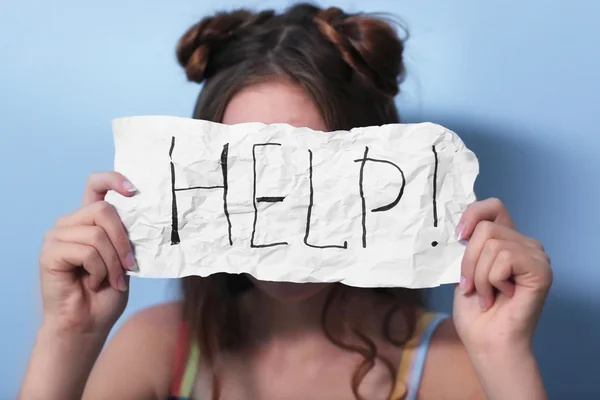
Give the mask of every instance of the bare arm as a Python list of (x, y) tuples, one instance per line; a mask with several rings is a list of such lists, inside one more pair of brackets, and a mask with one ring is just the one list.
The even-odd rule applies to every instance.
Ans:
[[(517, 231), (507, 210), (499, 199), (488, 199), (471, 204), (463, 214), (457, 228), (457, 236), (467, 243), (461, 266), (461, 282), (455, 290), (453, 318), (456, 328), (473, 369), (487, 398), (491, 400), (544, 400), (548, 398), (532, 349), (531, 342), (547, 295), (553, 279), (549, 256), (540, 242)], [(454, 352), (461, 352), (460, 347), (456, 346)]]
[(105, 335), (65, 334), (64, 332), (49, 326), (43, 326), (39, 331), (19, 397), (20, 400), (34, 400), (38, 399), (59, 400), (79, 399), (94, 363), (99, 354), (106, 339)]
[(475, 354), (471, 356), (478, 377), (489, 400), (502, 400), (506, 399), (523, 400), (547, 400), (548, 398), (536, 360), (531, 349), (499, 348), (496, 352), (485, 354)]
[(176, 344), (179, 315), (179, 304), (167, 304), (141, 311), (123, 325), (101, 354), (102, 347), (106, 339), (106, 335), (88, 335), (60, 332), (45, 325), (39, 333), (19, 398), (23, 400), (77, 400), (82, 398), (86, 400), (105, 399), (109, 398), (122, 400), (161, 399), (167, 398)]
[(40, 255), (40, 279), (45, 321), (38, 334), (26, 375), (23, 382), (19, 398), (26, 400), (44, 399), (80, 399), (88, 376), (104, 344), (109, 332), (126, 307), (128, 295), (128, 278), (124, 271), (134, 268), (135, 263), (127, 234), (115, 209), (103, 200), (106, 193), (112, 190), (124, 196), (134, 196), (133, 186), (121, 175), (115, 172), (91, 174), (85, 189), (81, 208), (58, 219), (53, 228), (46, 233)]
[(547, 399), (536, 361), (531, 352), (525, 349), (498, 349), (494, 353), (484, 354), (469, 354), (458, 336), (452, 320), (447, 320), (437, 329), (430, 346), (420, 389), (420, 397), (427, 398), (458, 400), (477, 400), (481, 399), (500, 400), (543, 400)]

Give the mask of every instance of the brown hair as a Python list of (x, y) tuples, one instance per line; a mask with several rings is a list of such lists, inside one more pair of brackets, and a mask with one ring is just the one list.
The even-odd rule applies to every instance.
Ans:
[[(194, 118), (220, 122), (229, 102), (235, 94), (248, 86), (276, 79), (286, 79), (304, 88), (313, 98), (329, 130), (347, 130), (355, 127), (399, 123), (399, 117), (394, 101), (405, 70), (402, 59), (403, 43), (391, 25), (382, 19), (360, 14), (347, 14), (338, 8), (322, 9), (313, 5), (299, 4), (280, 14), (270, 11), (255, 13), (244, 10), (216, 14), (193, 25), (182, 37), (177, 47), (177, 58), (190, 81), (204, 84), (194, 111)], [(204, 359), (213, 367), (213, 399), (219, 398), (219, 382), (216, 366), (220, 352), (241, 350), (248, 343), (237, 300), (242, 293), (252, 287), (252, 283), (242, 275), (216, 274), (208, 277), (188, 277), (183, 279), (183, 316), (201, 346)], [(354, 372), (351, 383), (355, 398), (360, 399), (358, 387), (377, 359), (383, 360), (394, 379), (395, 367), (379, 355), (373, 340), (355, 328), (350, 328), (361, 345), (348, 344), (339, 339), (329, 327), (335, 298), (349, 295), (358, 290), (372, 291), (387, 304), (382, 330), (384, 337), (394, 345), (403, 346), (413, 333), (419, 308), (423, 305), (419, 291), (403, 289), (359, 289), (338, 285), (330, 293), (322, 314), (322, 328), (332, 342), (345, 349), (362, 354), (363, 361)], [(399, 338), (397, 332), (391, 332), (391, 321), (399, 313), (408, 327)]]

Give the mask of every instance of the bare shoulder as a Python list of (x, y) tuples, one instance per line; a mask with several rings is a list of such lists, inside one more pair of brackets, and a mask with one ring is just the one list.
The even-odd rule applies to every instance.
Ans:
[(181, 303), (167, 303), (142, 310), (130, 317), (121, 327), (107, 345), (95, 365), (86, 386), (84, 398), (93, 400), (102, 398), (137, 399), (146, 399), (167, 398), (177, 343), (178, 329), (181, 318)]
[(449, 318), (440, 324), (433, 335), (425, 363), (419, 394), (419, 398), (428, 398), (456, 400), (467, 400), (484, 399), (485, 397), (465, 348), (456, 331), (453, 321)]

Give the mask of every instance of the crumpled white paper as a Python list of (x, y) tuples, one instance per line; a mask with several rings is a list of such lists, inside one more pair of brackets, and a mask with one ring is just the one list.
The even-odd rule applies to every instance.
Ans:
[(473, 187), (479, 169), (476, 157), (453, 132), (436, 124), (397, 124), (326, 133), (282, 124), (270, 125), (255, 123), (228, 125), (176, 117), (146, 116), (116, 119), (113, 123), (115, 144), (115, 170), (125, 175), (139, 191), (130, 199), (111, 192), (106, 199), (115, 206), (130, 235), (139, 269), (131, 274), (143, 277), (182, 277), (190, 275), (206, 276), (217, 272), (248, 273), (260, 280), (298, 282), (337, 282), (360, 287), (430, 287), (458, 281), (464, 245), (457, 241), (454, 231), (462, 213), (475, 199)]

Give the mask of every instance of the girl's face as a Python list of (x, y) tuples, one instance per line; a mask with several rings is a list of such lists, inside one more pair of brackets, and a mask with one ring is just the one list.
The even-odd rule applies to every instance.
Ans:
[[(249, 122), (259, 122), (267, 124), (284, 123), (297, 127), (307, 127), (315, 130), (324, 131), (328, 130), (319, 111), (311, 97), (301, 88), (285, 81), (275, 81), (249, 87), (243, 90), (233, 97), (226, 108), (222, 123), (227, 124), (233, 124)], [(329, 286), (328, 284), (308, 283), (301, 284), (293, 283), (267, 282), (252, 279), (257, 288), (274, 299), (285, 301), (296, 301), (306, 299), (318, 293)]]

